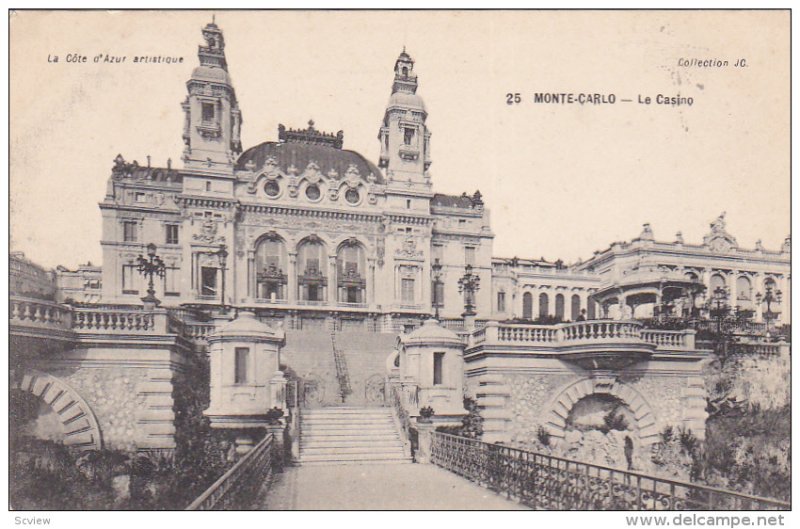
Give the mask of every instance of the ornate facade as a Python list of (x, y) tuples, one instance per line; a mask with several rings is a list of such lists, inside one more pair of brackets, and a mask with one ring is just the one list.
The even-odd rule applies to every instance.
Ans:
[[(223, 34), (214, 22), (203, 28), (204, 45), (199, 47), (199, 65), (190, 75), (184, 109), (182, 168), (127, 162), (121, 155), (115, 160), (105, 199), (100, 204), (103, 217), (103, 302), (136, 305), (146, 290), (135, 263), (147, 243), (155, 243), (167, 269), (155, 292), (165, 306), (227, 304), (256, 311), (261, 317), (311, 322), (332, 317), (373, 321), (376, 329), (388, 322), (418, 324), (422, 316), (434, 313), (433, 300), (437, 299), (443, 319), (461, 319), (465, 305), (458, 285), (467, 264), (483, 282), (474, 299), (478, 319), (576, 320), (582, 318), (648, 316), (657, 313), (683, 314), (706, 310), (709, 293), (725, 285), (732, 304), (762, 319), (764, 306), (755, 299), (767, 286), (785, 293), (782, 301), (772, 303), (771, 310), (784, 323), (789, 321), (789, 238), (780, 251), (741, 249), (725, 228), (724, 215), (715, 221), (702, 245), (685, 244), (679, 234), (674, 242), (656, 242), (649, 226), (631, 243), (616, 243), (586, 261), (569, 266), (538, 260), (493, 258), (489, 214), (479, 192), (454, 196), (434, 193), (429, 170), (432, 160), (428, 112), (419, 93), (413, 59), (403, 50), (395, 63), (390, 98), (378, 131), (380, 149), (377, 166), (360, 154), (345, 148), (344, 132), (322, 133), (311, 120), (303, 130), (279, 126), (277, 138), (242, 151), (240, 134), (243, 118), (228, 71)], [(435, 282), (435, 262), (442, 265)]]
[[(243, 119), (228, 72), (222, 33), (213, 22), (202, 30), (207, 45), (199, 47), (200, 66), (191, 74), (185, 103), (183, 168), (158, 168), (116, 158), (103, 203), (104, 302), (136, 305), (145, 288), (134, 264), (148, 242), (156, 243), (167, 270), (155, 292), (165, 305), (191, 304), (248, 307), (262, 313), (279, 311), (307, 318), (326, 317), (332, 312), (362, 318), (413, 317), (431, 313), (431, 262), (440, 259), (444, 289), (443, 315), (458, 319), (463, 311), (456, 284), (467, 262), (490, 284), (492, 235), (480, 194), (453, 196), (434, 194), (428, 170), (431, 164), (431, 131), (426, 127), (427, 112), (418, 91), (413, 59), (404, 51), (395, 62), (391, 95), (378, 135), (381, 144), (379, 167), (360, 154), (344, 148), (344, 133), (329, 134), (317, 130), (312, 120), (302, 131), (279, 126), (277, 141), (267, 141), (241, 152), (239, 132)], [(485, 291), (481, 305), (486, 307), (491, 293)]]

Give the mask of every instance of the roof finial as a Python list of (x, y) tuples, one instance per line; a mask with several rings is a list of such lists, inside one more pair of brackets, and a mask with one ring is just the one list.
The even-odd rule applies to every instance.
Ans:
[(215, 13), (212, 13), (212, 25), (216, 24), (215, 23)]
[(309, 130), (313, 130), (314, 129), (314, 125), (315, 123), (313, 119), (308, 120)]

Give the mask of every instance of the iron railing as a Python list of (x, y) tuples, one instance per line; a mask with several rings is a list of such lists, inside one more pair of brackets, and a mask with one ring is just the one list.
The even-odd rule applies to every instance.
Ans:
[(263, 485), (271, 479), (274, 465), (277, 457), (273, 433), (268, 433), (251, 451), (246, 454), (229, 470), (188, 506), (185, 510), (247, 510), (257, 499), (257, 494)]
[(337, 379), (339, 386), (339, 391), (342, 403), (344, 403), (348, 395), (352, 394), (352, 391), (349, 374), (345, 358), (343, 352), (336, 346), (335, 331), (331, 331), (331, 340), (334, 358)]
[(437, 465), (507, 496), (535, 509), (548, 510), (777, 510), (790, 509), (790, 503), (736, 493), (725, 490), (565, 459), (470, 439), (440, 432), (432, 432), (432, 462)]

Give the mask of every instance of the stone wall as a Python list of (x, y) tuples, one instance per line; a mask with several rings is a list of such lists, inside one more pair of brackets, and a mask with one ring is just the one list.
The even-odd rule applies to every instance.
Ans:
[(538, 428), (545, 426), (546, 420), (545, 416), (547, 405), (560, 388), (572, 382), (578, 381), (580, 377), (570, 374), (509, 374), (504, 376), (505, 383), (509, 390), (509, 441), (513, 444), (519, 446), (535, 446)]
[(137, 443), (142, 438), (137, 415), (146, 405), (146, 395), (138, 390), (147, 379), (147, 369), (117, 368), (86, 368), (69, 371), (62, 369), (51, 370), (51, 374), (63, 380), (76, 389), (92, 409), (97, 419), (105, 448), (128, 450), (132, 451), (136, 449)]

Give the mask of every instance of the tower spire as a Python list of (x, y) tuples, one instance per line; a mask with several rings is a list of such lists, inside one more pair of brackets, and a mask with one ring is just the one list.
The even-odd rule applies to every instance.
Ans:
[(232, 173), (235, 157), (241, 153), (240, 131), (242, 119), (232, 82), (228, 73), (228, 66), (225, 53), (225, 42), (223, 32), (215, 23), (215, 14), (212, 14), (212, 21), (202, 29), (202, 36), (206, 44), (198, 46), (198, 54), (199, 66), (194, 69), (187, 85), (188, 94), (182, 106), (185, 113), (183, 138), (185, 145), (183, 158), (186, 164), (213, 170), (217, 169)]
[(378, 137), (381, 143), (381, 152), (379, 162), (380, 167), (386, 169), (389, 182), (395, 179), (408, 182), (431, 185), (427, 172), (431, 163), (430, 152), (430, 132), (426, 125), (427, 113), (423, 100), (417, 93), (418, 81), (414, 68), (414, 61), (404, 46), (402, 51), (395, 62), (391, 94)]

